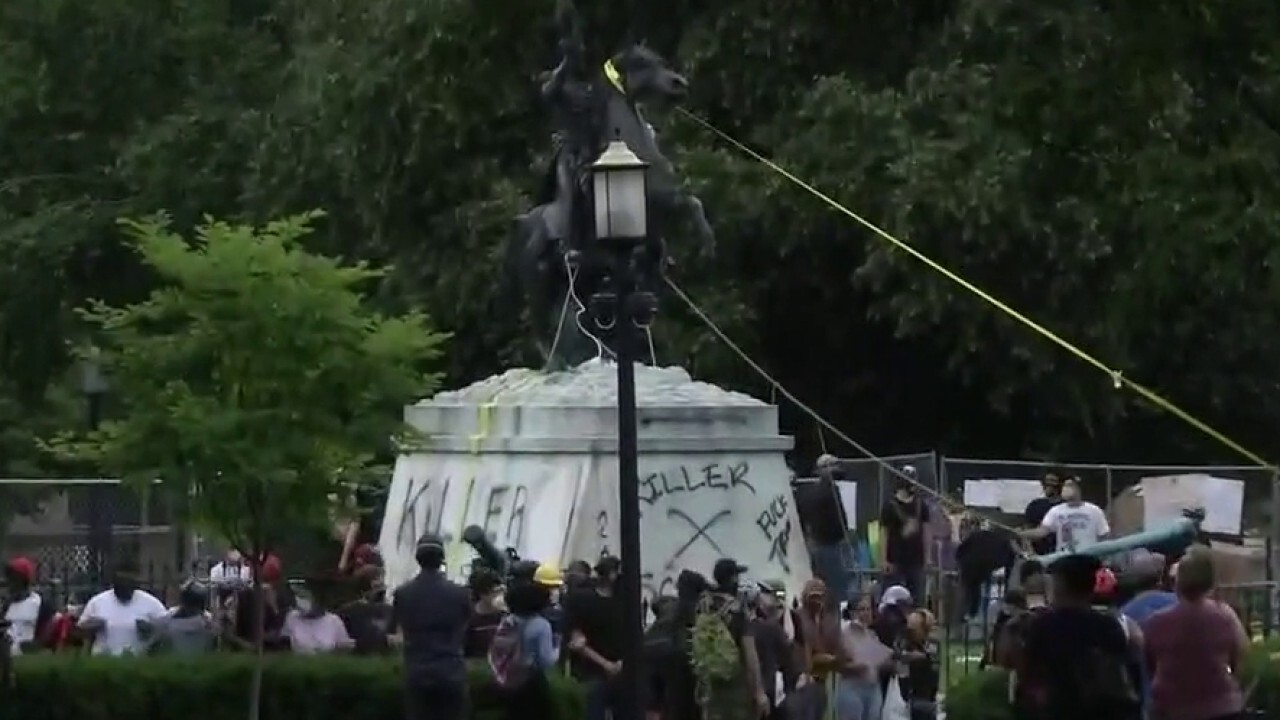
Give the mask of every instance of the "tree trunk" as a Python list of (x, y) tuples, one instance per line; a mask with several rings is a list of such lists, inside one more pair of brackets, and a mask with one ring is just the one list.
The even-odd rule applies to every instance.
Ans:
[(252, 598), (255, 614), (253, 626), (253, 648), (255, 659), (251, 681), (248, 720), (259, 720), (260, 718), (264, 663), (265, 615), (265, 599), (261, 579), (262, 560), (260, 555), (254, 555), (255, 560), (251, 564), (253, 568), (252, 588), (253, 588)]

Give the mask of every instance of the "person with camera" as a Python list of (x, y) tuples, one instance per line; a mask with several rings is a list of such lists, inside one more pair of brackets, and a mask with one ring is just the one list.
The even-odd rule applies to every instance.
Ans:
[(464, 640), (472, 609), (470, 594), (467, 589), (449, 580), (444, 573), (445, 545), (437, 534), (428, 533), (417, 542), (415, 556), (421, 571), (416, 577), (398, 588), (393, 597), (390, 635), (403, 645), (406, 694), (406, 719), (411, 720), (460, 720), (466, 716), (467, 697)]

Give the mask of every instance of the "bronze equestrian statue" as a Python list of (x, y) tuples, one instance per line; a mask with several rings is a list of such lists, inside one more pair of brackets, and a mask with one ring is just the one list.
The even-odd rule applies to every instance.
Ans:
[(537, 342), (548, 368), (558, 369), (579, 364), (604, 351), (587, 333), (607, 344), (607, 336), (595, 325), (587, 306), (594, 292), (602, 286), (604, 272), (597, 261), (591, 195), (590, 167), (611, 140), (622, 139), (640, 159), (648, 163), (647, 186), (650, 237), (637, 269), (640, 287), (656, 293), (665, 256), (663, 236), (681, 219), (691, 222), (708, 252), (714, 251), (714, 234), (700, 200), (687, 190), (661, 149), (655, 132), (640, 109), (644, 103), (675, 103), (685, 99), (689, 82), (670, 67), (660, 55), (640, 44), (620, 51), (598, 66), (588, 60), (576, 12), (566, 2), (558, 14), (561, 59), (541, 88), (554, 120), (554, 154), (533, 209), (516, 218), (515, 230), (507, 248), (507, 269), (526, 297)]

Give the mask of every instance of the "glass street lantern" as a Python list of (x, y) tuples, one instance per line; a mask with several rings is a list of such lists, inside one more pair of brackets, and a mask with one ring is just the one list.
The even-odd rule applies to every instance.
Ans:
[(595, 219), (595, 230), (597, 239), (634, 240), (645, 238), (647, 234), (647, 207), (646, 174), (649, 165), (636, 156), (622, 140), (613, 140), (592, 167)]

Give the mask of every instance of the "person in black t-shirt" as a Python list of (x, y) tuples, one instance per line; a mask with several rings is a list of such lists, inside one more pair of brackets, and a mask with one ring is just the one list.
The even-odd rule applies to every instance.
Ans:
[(1071, 555), (1056, 562), (1049, 568), (1053, 581), (1052, 607), (1032, 617), (1026, 628), (1015, 690), (1021, 716), (1034, 720), (1138, 720), (1141, 715), (1140, 697), (1137, 692), (1141, 678), (1133, 672), (1129, 642), (1121, 619), (1111, 614), (1097, 611), (1092, 606), (1096, 573), (1100, 567), (1099, 559), (1084, 555)]
[(474, 571), (469, 579), (469, 584), (474, 604), (473, 613), (467, 627), (464, 653), (467, 658), (481, 658), (486, 657), (497, 629), (506, 613), (505, 589), (500, 578), (491, 570), (486, 568)]
[[(911, 480), (902, 477), (893, 495), (884, 504), (881, 510), (880, 519), (884, 539), (882, 545), (885, 585), (900, 584), (908, 590), (912, 597), (923, 603), (925, 587), (925, 561), (928, 542), (928, 524), (931, 518), (928, 505), (918, 496)], [(914, 479), (915, 468), (907, 465), (901, 471), (908, 478)]]
[(571, 674), (585, 685), (587, 703), (586, 720), (603, 720), (617, 699), (614, 680), (621, 671), (621, 666), (624, 619), (620, 600), (614, 593), (620, 569), (620, 561), (613, 557), (603, 557), (595, 567), (596, 578), (592, 586), (572, 592), (563, 602), (565, 630), (570, 651), (569, 665)]
[[(1061, 493), (1063, 482), (1059, 474), (1051, 472), (1045, 475), (1042, 481), (1044, 495), (1031, 501), (1025, 509), (1024, 517), (1027, 528), (1039, 528), (1045, 516), (1051, 508), (1062, 502)], [(1036, 554), (1045, 555), (1053, 553), (1056, 548), (1056, 538), (1053, 534), (1032, 541), (1032, 547)]]
[(417, 576), (395, 590), (393, 599), (390, 634), (403, 645), (406, 720), (460, 720), (467, 716), (467, 678), (463, 647), (466, 628), (472, 612), (471, 596), (466, 589), (450, 581), (444, 574), (444, 541), (437, 535), (428, 533), (418, 541), (414, 554), (421, 570)]
[(818, 458), (816, 465), (817, 481), (801, 485), (795, 493), (799, 518), (811, 556), (814, 574), (821, 579), (838, 601), (847, 599), (851, 590), (851, 575), (845, 559), (852, 556), (848, 543), (848, 527), (836, 484), (842, 477), (840, 461), (832, 455), (824, 454)]
[(380, 655), (389, 652), (390, 646), (387, 633), (390, 625), (391, 607), (386, 601), (382, 568), (368, 564), (356, 577), (361, 594), (358, 599), (346, 605), (338, 612), (355, 644), (353, 652), (357, 655)]

